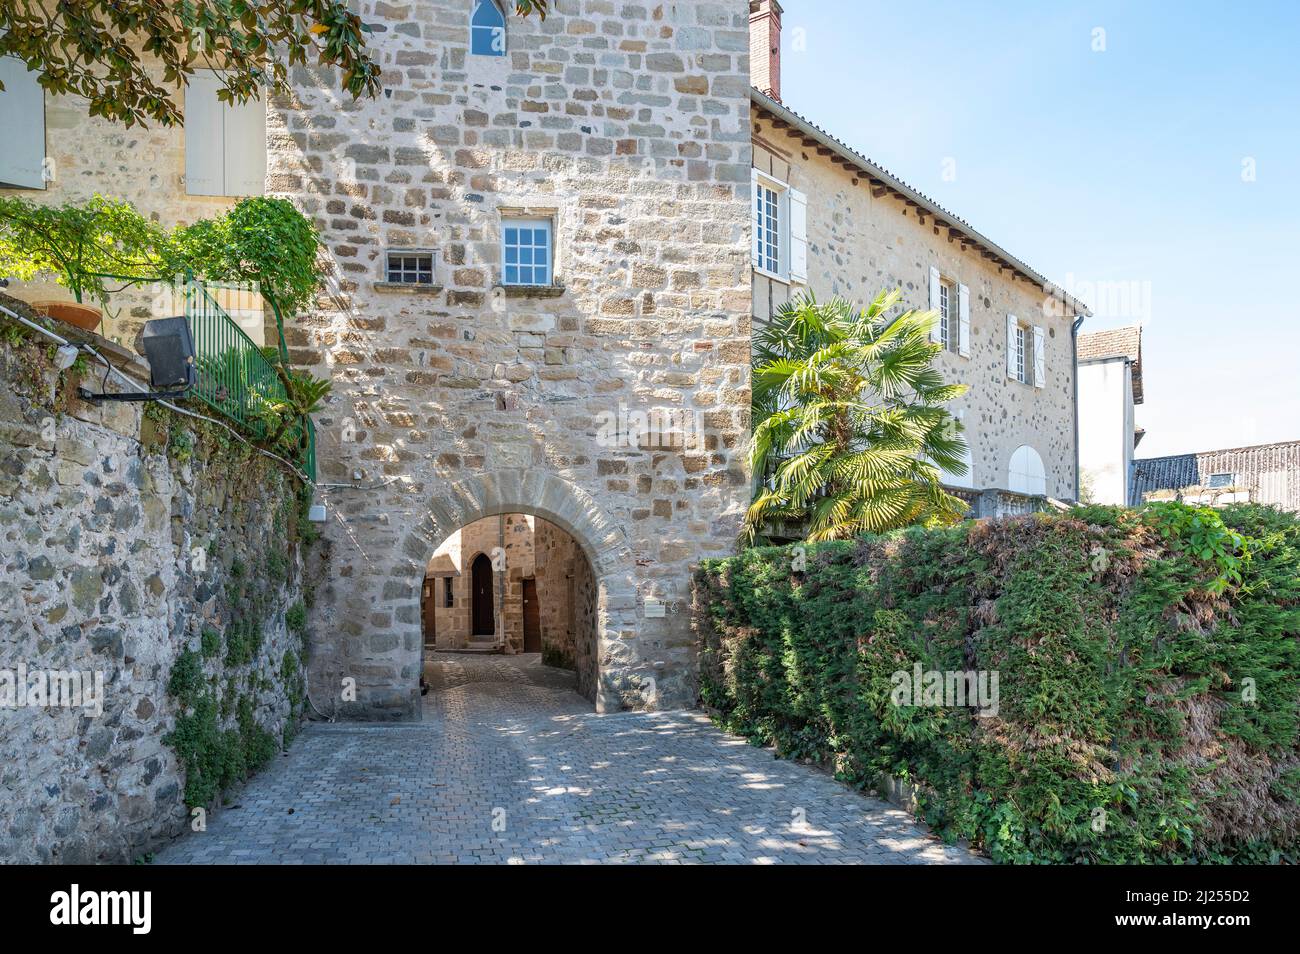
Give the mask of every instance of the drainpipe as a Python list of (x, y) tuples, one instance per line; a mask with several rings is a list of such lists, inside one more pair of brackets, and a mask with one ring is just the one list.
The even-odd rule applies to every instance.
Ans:
[(1085, 315), (1076, 315), (1072, 324), (1071, 333), (1073, 376), (1074, 457), (1075, 467), (1074, 498), (1076, 503), (1080, 502), (1081, 483), (1079, 437), (1079, 391), (1077, 349), (1077, 337), (1079, 328), (1085, 319)]

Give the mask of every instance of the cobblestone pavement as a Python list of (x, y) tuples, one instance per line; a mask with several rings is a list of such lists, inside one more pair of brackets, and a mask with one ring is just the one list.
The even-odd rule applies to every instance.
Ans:
[(405, 724), (312, 724), (280, 758), (249, 783), (233, 806), (211, 816), (207, 832), (187, 834), (157, 854), (157, 863), (815, 863), (979, 863), (969, 851), (944, 845), (895, 807), (860, 795), (812, 768), (783, 761), (715, 729), (702, 714), (692, 712), (598, 715), (574, 692), (572, 675), (540, 665), (539, 656), (470, 656), (432, 653), (425, 669), (432, 691), (424, 698), (424, 722)]

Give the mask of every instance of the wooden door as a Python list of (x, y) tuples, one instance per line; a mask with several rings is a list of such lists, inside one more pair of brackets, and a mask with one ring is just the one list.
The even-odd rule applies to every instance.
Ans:
[(523, 619), (524, 641), (523, 652), (528, 653), (541, 653), (542, 645), (540, 621), (540, 610), (535, 579), (523, 579)]
[(430, 649), (436, 646), (436, 614), (437, 592), (441, 579), (430, 577), (425, 579), (422, 594), (422, 609), (424, 645)]
[(471, 574), (472, 596), (472, 636), (495, 635), (494, 590), (492, 563), (487, 554), (481, 554), (473, 561)]

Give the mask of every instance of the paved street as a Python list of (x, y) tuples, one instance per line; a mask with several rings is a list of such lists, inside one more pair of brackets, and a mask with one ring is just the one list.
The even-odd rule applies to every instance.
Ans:
[(812, 768), (773, 759), (771, 754), (720, 732), (697, 712), (597, 715), (573, 690), (571, 675), (541, 665), (537, 655), (512, 657), (436, 654), (425, 667), (430, 684), (423, 723), (402, 725), (314, 724), (242, 792), (235, 805), (210, 818), (208, 832), (188, 834), (158, 854), (156, 863), (856, 863), (960, 863), (980, 860), (960, 848), (945, 846), (892, 806), (863, 797)]

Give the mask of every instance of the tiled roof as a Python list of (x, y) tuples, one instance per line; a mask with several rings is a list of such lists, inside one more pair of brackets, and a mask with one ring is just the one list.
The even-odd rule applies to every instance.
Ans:
[(1077, 360), (1080, 362), (1124, 357), (1132, 361), (1134, 404), (1143, 403), (1143, 390), (1141, 356), (1142, 329), (1139, 325), (1079, 334)]
[(1145, 495), (1157, 490), (1178, 490), (1188, 487), (1205, 486), (1212, 474), (1233, 474), (1235, 485), (1250, 488), (1252, 501), (1272, 503), (1285, 509), (1300, 512), (1300, 440), (1280, 443), (1133, 460), (1130, 505), (1141, 505)]
[(860, 169), (868, 179), (878, 181), (891, 190), (968, 237), (1013, 270), (1038, 285), (1058, 299), (1076, 315), (1088, 316), (1092, 314), (1087, 305), (1067, 293), (1054, 283), (974, 229), (969, 223), (945, 209), (932, 199), (917, 190), (799, 114), (773, 99), (757, 88), (750, 87), (751, 102), (782, 122), (795, 128)]

